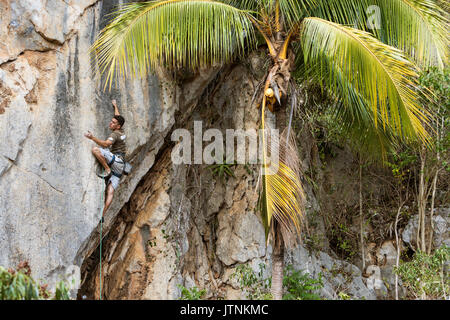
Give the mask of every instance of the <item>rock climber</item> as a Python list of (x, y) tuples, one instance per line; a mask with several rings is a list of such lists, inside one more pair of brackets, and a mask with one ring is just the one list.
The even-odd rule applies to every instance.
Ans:
[(118, 186), (125, 166), (125, 158), (127, 149), (125, 141), (126, 136), (122, 128), (124, 124), (125, 120), (120, 114), (117, 105), (116, 100), (112, 100), (112, 104), (114, 108), (114, 115), (109, 124), (109, 129), (112, 131), (109, 137), (105, 140), (101, 140), (93, 136), (93, 134), (89, 131), (84, 135), (89, 139), (95, 142), (99, 146), (94, 146), (92, 149), (92, 153), (104, 168), (104, 174), (98, 176), (104, 178), (107, 186), (104, 208), (102, 214), (101, 222), (103, 223), (105, 213), (109, 207), (112, 201), (114, 193)]

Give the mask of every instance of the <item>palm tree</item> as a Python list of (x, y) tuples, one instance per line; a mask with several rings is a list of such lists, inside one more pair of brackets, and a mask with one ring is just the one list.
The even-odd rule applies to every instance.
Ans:
[[(442, 68), (447, 61), (446, 14), (435, 1), (427, 0), (184, 0), (165, 0), (125, 4), (113, 16), (110, 22), (101, 32), (93, 46), (100, 73), (106, 74), (106, 84), (111, 84), (115, 76), (145, 76), (157, 66), (173, 69), (193, 69), (226, 63), (242, 58), (261, 44), (266, 44), (271, 62), (265, 81), (261, 106), (261, 121), (263, 129), (266, 106), (272, 112), (276, 112), (279, 129), (286, 127), (286, 106), (291, 80), (291, 71), (301, 67), (307, 79), (317, 81), (331, 92), (339, 103), (335, 104), (336, 117), (345, 129), (372, 152), (379, 152), (399, 141), (429, 141), (427, 125), (430, 114), (419, 105), (418, 68), (433, 65)], [(284, 252), (284, 248), (297, 242), (304, 213), (302, 205), (304, 199), (293, 140), (284, 129), (283, 135), (288, 143), (280, 143), (281, 158), (278, 172), (267, 172), (266, 151), (264, 147), (263, 176), (260, 204), (267, 241), (273, 240), (272, 292), (274, 299), (281, 299)], [(366, 22), (371, 16), (365, 11), (374, 3), (379, 9), (382, 30), (369, 30)]]

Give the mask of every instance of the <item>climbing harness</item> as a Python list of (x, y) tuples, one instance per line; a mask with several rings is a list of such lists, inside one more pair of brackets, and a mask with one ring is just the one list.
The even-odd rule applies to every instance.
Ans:
[(117, 173), (112, 170), (111, 171), (112, 175), (117, 176), (115, 177), (121, 178), (122, 174), (128, 175), (130, 172), (132, 167), (130, 163), (126, 162), (124, 159), (124, 154), (122, 153), (116, 153), (118, 154), (113, 154), (111, 161), (108, 164), (109, 168), (115, 161), (116, 163), (116, 156), (124, 165), (122, 169), (122, 173)]

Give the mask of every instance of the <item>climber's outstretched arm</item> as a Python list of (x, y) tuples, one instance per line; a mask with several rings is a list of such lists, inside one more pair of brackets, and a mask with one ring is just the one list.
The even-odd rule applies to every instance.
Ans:
[(85, 134), (85, 138), (86, 137), (91, 140), (95, 142), (95, 143), (101, 147), (106, 148), (107, 148), (112, 145), (112, 141), (108, 140), (101, 140), (93, 136), (93, 135), (89, 130), (88, 133)]
[(115, 99), (112, 100), (112, 104), (114, 107), (114, 115), (120, 115), (119, 110), (117, 106), (117, 103)]

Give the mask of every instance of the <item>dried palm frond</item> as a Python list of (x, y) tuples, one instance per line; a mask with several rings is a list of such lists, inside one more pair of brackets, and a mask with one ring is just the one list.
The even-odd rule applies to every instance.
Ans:
[[(264, 118), (265, 112), (265, 98), (264, 96), (262, 112), (262, 128), (264, 132), (263, 143), (263, 161), (261, 171), (261, 190), (259, 202), (259, 207), (261, 211), (263, 223), (265, 230), (267, 244), (275, 231), (273, 220), (274, 219), (280, 224), (282, 236), (284, 241), (287, 246), (293, 246), (298, 242), (305, 211), (303, 205), (305, 198), (304, 192), (300, 180), (300, 166), (297, 148), (294, 135), (291, 133), (289, 138), (287, 138), (287, 127), (283, 132), (280, 137), (269, 135), (265, 129), (265, 123)], [(269, 149), (272, 155), (278, 151), (279, 159), (278, 164), (269, 163), (270, 159), (268, 156)]]

